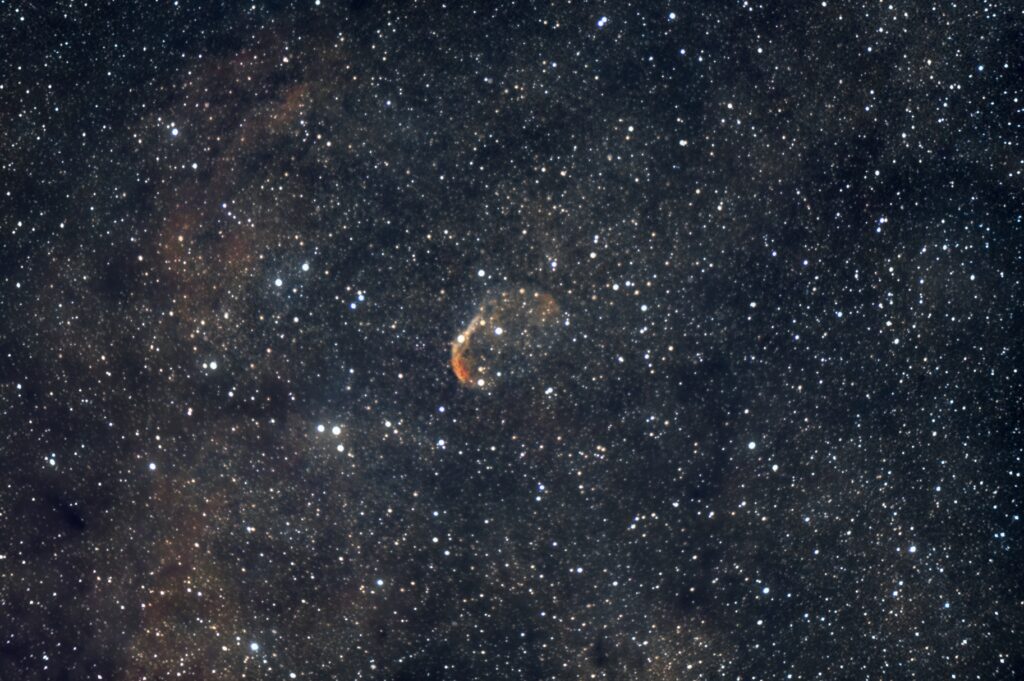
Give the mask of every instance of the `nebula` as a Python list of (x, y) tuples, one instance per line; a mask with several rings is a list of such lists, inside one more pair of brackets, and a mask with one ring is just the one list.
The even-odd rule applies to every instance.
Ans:
[(524, 373), (548, 353), (556, 323), (561, 311), (559, 305), (550, 293), (523, 287), (488, 296), (471, 320), (451, 343), (451, 369), (461, 385), (476, 388), (486, 388), (509, 376)]

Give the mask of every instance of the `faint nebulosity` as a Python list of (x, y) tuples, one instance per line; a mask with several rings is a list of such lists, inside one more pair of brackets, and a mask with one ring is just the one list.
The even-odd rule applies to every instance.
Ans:
[(369, 680), (998, 679), (1024, 669), (1023, 526), (1024, 7), (1018, 2), (329, 2), (9, 2), (0, 11), (0, 679), (364, 679)]

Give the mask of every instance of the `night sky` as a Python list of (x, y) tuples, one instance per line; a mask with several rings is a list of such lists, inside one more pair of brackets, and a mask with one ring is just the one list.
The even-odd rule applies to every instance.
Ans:
[(1024, 343), (1024, 7), (1018, 1), (610, 2), (24, 2), (0, 6), (0, 679), (362, 679), (366, 680), (997, 679), (1024, 669)]

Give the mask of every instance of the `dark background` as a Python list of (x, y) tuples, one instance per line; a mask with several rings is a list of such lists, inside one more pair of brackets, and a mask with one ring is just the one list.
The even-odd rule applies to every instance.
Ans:
[[(1009, 678), (1023, 661), (1021, 356), (1024, 15), (1019, 3), (396, 3), (0, 3), (0, 679), (366, 679)], [(448, 366), (450, 343), (487, 297), (521, 287), (550, 293), (570, 323), (486, 391), (460, 387)]]

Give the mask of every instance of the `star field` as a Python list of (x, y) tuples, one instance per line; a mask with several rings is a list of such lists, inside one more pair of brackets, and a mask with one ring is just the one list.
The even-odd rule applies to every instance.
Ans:
[(1024, 670), (1022, 351), (1024, 284), (1024, 9), (1016, 2), (382, 3), (309, 1), (246, 3), (0, 3), (0, 457), (0, 679), (641, 679), (998, 679)]

